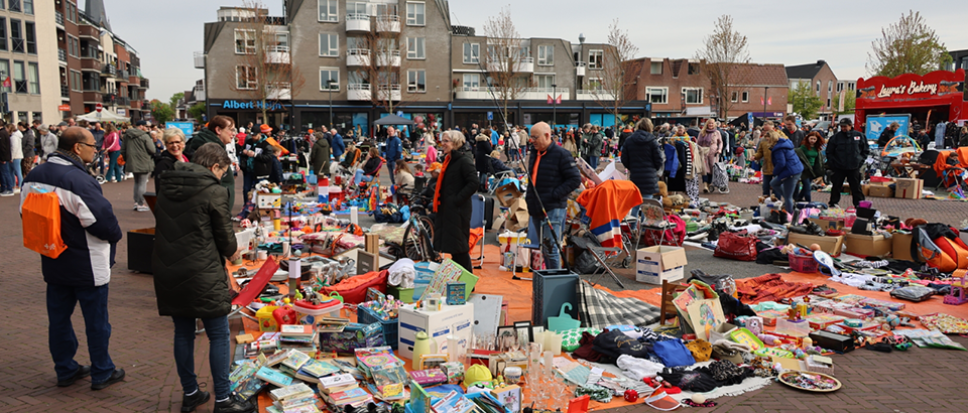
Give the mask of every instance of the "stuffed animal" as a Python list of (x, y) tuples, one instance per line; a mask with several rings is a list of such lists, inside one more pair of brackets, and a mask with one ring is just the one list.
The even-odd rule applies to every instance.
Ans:
[(665, 182), (660, 181), (658, 184), (659, 188), (657, 195), (661, 196), (664, 209), (668, 210), (684, 208), (687, 203), (686, 197), (680, 194), (669, 195), (667, 186)]

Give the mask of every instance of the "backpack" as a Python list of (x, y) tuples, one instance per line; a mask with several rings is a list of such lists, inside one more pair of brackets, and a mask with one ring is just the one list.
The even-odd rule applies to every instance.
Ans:
[(914, 229), (915, 235), (912, 240), (911, 253), (914, 260), (925, 263), (929, 266), (943, 272), (950, 272), (960, 269), (968, 269), (968, 246), (960, 239), (958, 230), (943, 224), (932, 223), (919, 226)]
[(43, 255), (53, 259), (58, 258), (61, 253), (67, 249), (61, 236), (61, 226), (59, 197), (54, 191), (43, 193), (32, 191), (27, 196), (21, 208), (24, 246)]

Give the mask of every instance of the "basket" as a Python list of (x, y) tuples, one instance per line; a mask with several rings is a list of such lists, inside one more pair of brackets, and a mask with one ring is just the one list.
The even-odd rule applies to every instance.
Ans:
[(383, 332), (385, 345), (390, 347), (395, 350), (398, 348), (398, 330), (399, 324), (397, 319), (384, 320), (367, 307), (361, 305), (357, 307), (357, 323), (364, 324), (381, 323)]
[(815, 273), (819, 271), (819, 263), (815, 260), (813, 256), (803, 255), (797, 255), (791, 252), (788, 256), (790, 268), (794, 271), (804, 273)]

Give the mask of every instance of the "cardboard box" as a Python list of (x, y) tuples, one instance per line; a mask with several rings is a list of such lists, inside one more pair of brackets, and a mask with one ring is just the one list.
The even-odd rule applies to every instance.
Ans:
[(914, 178), (897, 178), (896, 183), (895, 198), (915, 199), (921, 199), (924, 181)]
[(680, 247), (662, 246), (654, 246), (640, 249), (636, 251), (636, 281), (646, 283), (661, 285), (663, 280), (674, 281), (684, 278), (684, 268), (687, 264), (687, 260), (684, 248)]
[(869, 197), (879, 197), (890, 198), (894, 196), (894, 191), (891, 187), (886, 184), (882, 183), (876, 183), (870, 185), (869, 192)]
[(501, 206), (508, 207), (517, 199), (522, 199), (524, 194), (520, 191), (515, 183), (511, 182), (496, 189), (494, 193), (496, 200)]
[(884, 257), (891, 253), (892, 249), (892, 240), (888, 239), (881, 235), (864, 235), (852, 234), (846, 234), (846, 251), (851, 254), (862, 257), (873, 256), (880, 257)]
[(818, 225), (821, 229), (826, 230), (830, 229), (843, 230), (845, 226), (845, 219), (842, 218), (838, 219), (811, 218), (810, 218), (807, 219), (812, 222)]
[[(861, 192), (865, 197), (869, 197), (870, 195), (870, 189), (871, 185), (869, 184), (862, 184)], [(845, 185), (844, 190), (846, 191), (847, 190), (847, 186)]]
[(412, 359), (415, 336), (418, 331), (424, 331), (437, 342), (437, 353), (447, 353), (447, 335), (453, 335), (467, 346), (471, 341), (474, 322), (474, 304), (470, 303), (457, 306), (442, 305), (440, 311), (427, 311), (403, 307), (399, 309), (398, 348), (398, 353), (401, 357)]
[(522, 198), (515, 198), (509, 206), (509, 214), (505, 224), (505, 228), (512, 231), (518, 231), (527, 228), (529, 216), (526, 201)]
[(913, 240), (913, 234), (907, 234), (896, 232), (892, 236), (892, 256), (894, 259), (901, 260), (913, 261), (913, 258), (911, 254), (911, 244)]
[(800, 244), (808, 247), (812, 244), (817, 243), (821, 248), (821, 250), (835, 257), (840, 255), (845, 237), (843, 235), (835, 237), (829, 236), (819, 236), (802, 234), (791, 232), (790, 231), (787, 242), (790, 244)]

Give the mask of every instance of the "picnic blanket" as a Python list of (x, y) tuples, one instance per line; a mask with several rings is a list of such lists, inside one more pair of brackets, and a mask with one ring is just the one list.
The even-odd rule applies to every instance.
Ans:
[(658, 321), (660, 313), (659, 308), (637, 298), (625, 297), (619, 297), (606, 291), (594, 288), (588, 282), (583, 280), (579, 283), (580, 296), (579, 317), (583, 323), (583, 327), (589, 327), (602, 329), (612, 325), (625, 325), (646, 326)]
[(616, 180), (608, 180), (593, 188), (583, 191), (577, 199), (578, 203), (586, 209), (586, 214), (590, 219), (589, 229), (597, 238), (601, 246), (606, 248), (621, 247), (622, 243), (621, 222), (633, 207), (642, 204), (642, 196), (635, 184), (630, 181)]

